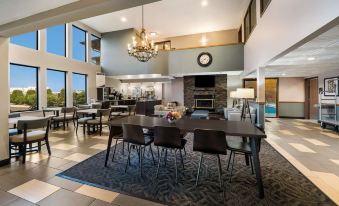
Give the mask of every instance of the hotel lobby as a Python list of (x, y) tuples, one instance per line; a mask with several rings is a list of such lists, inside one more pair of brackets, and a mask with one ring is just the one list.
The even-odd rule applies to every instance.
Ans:
[(0, 206), (62, 205), (66, 206), (209, 205), (339, 205), (339, 2), (335, 0), (175, 0), (65, 0), (55, 1), (33, 0), (26, 1), (13, 0), (0, 2), (0, 87), (4, 94), (0, 100)]

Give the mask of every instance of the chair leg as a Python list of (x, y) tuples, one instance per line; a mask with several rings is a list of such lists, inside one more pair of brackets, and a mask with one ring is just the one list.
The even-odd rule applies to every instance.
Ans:
[(176, 152), (177, 152), (175, 148), (174, 153), (175, 167), (175, 173), (176, 183), (178, 180), (178, 172), (177, 163)]
[(219, 177), (219, 184), (221, 189), (223, 188), (222, 184), (223, 186), (221, 177), (222, 175), (222, 171), (221, 166), (220, 155), (217, 155), (218, 163)]
[(184, 151), (186, 157), (187, 152), (186, 154), (186, 151), (185, 146), (183, 149)]
[(252, 175), (254, 174), (253, 164), (252, 160), (252, 156), (250, 155), (249, 154), (250, 163)]
[(86, 133), (86, 124), (84, 122), (83, 127), (83, 135), (87, 134)]
[(45, 140), (45, 141), (48, 152), (49, 155), (51, 155), (51, 151), (49, 141), (47, 137)]
[(115, 142), (113, 154), (112, 161), (113, 163), (114, 159), (116, 150), (118, 139), (116, 139), (116, 144)]
[(230, 162), (232, 157), (233, 151), (231, 151), (230, 155), (227, 166), (227, 172), (229, 169)]
[(185, 167), (184, 169), (184, 163), (181, 149), (178, 151), (180, 151), (181, 163), (184, 171)]
[(159, 152), (159, 147), (157, 147), (158, 157), (158, 164), (156, 174), (156, 178), (158, 178), (158, 174), (161, 160), (161, 156), (162, 152), (163, 151)]
[(23, 157), (23, 162), (21, 163), (25, 164), (26, 160), (26, 144), (24, 144), (22, 149)]
[(140, 176), (142, 177), (143, 162), (143, 153), (144, 155), (142, 146), (139, 147), (140, 155)]
[(233, 157), (231, 169), (230, 175), (230, 179), (229, 181), (231, 184), (233, 170), (234, 166), (235, 157), (235, 153), (233, 151)]
[(199, 162), (198, 171), (197, 175), (196, 182), (195, 186), (199, 185), (198, 184), (200, 172), (201, 166), (203, 159), (203, 153), (201, 153), (200, 161)]
[(79, 123), (77, 122), (76, 126), (75, 124), (76, 136), (78, 133), (78, 129)]
[(149, 147), (152, 158), (154, 165), (156, 164), (155, 161), (153, 153), (152, 146), (150, 144)]
[(40, 154), (41, 150), (41, 142), (38, 142), (38, 151)]
[(102, 124), (100, 124), (100, 129), (99, 127), (100, 131), (100, 137), (102, 134)]
[(127, 168), (130, 161), (130, 154), (131, 148), (128, 148), (128, 157), (127, 162), (125, 168), (125, 174), (127, 172)]

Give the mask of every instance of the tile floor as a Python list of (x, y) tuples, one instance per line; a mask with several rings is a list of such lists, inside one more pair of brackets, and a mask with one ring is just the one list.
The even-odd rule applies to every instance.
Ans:
[[(13, 160), (11, 164), (0, 168), (0, 206), (29, 205), (46, 205), (51, 206), (55, 205), (98, 206), (121, 205), (119, 206), (150, 205), (159, 205), (159, 204), (117, 193), (96, 188), (91, 186), (85, 185), (55, 176), (60, 172), (67, 169), (91, 156), (104, 150), (107, 143), (108, 131), (106, 130), (102, 136), (94, 135), (82, 135), (81, 127), (77, 137), (71, 126), (68, 130), (64, 131), (61, 129), (51, 131), (50, 138), (50, 143), (52, 147), (52, 155), (48, 156), (45, 148), (41, 154), (33, 154), (28, 157), (25, 165)], [(280, 119), (271, 119), (266, 125), (266, 129), (268, 136), (267, 141), (298, 169), (324, 192), (334, 201), (339, 205), (339, 135), (331, 131), (320, 128), (317, 124), (304, 120)]]

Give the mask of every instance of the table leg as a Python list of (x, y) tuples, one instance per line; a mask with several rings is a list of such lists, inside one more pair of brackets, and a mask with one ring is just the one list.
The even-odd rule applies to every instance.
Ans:
[(256, 138), (250, 138), (251, 146), (251, 148), (253, 159), (255, 171), (257, 183), (258, 195), (259, 198), (264, 198), (264, 189), (262, 179), (260, 163), (258, 151), (258, 139)]

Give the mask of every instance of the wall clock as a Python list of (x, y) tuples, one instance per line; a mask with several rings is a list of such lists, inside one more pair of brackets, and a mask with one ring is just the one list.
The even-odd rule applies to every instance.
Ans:
[(201, 52), (203, 53), (200, 53), (197, 59), (198, 64), (203, 67), (209, 67), (207, 66), (211, 65), (213, 58), (212, 60), (212, 55), (210, 53), (206, 52)]

